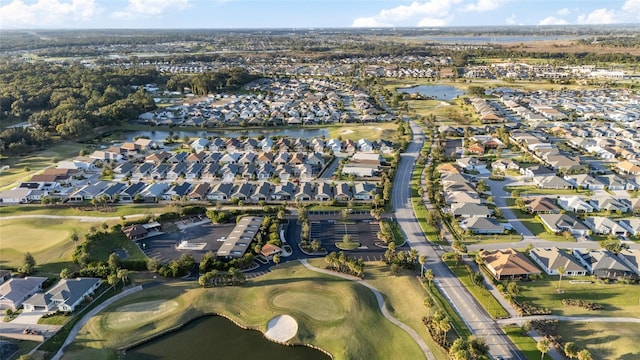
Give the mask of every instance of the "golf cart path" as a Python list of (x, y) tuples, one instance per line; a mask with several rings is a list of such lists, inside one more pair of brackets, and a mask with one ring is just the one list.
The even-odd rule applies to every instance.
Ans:
[(431, 351), (421, 337), (411, 328), (409, 326), (393, 317), (388, 311), (385, 305), (385, 302), (381, 293), (378, 289), (361, 279), (348, 275), (323, 269), (310, 265), (306, 259), (300, 259), (300, 262), (309, 270), (338, 277), (356, 282), (366, 287), (374, 293), (380, 310), (384, 317), (394, 324), (402, 329), (410, 335), (417, 343), (425, 355), (427, 359), (431, 360), (435, 359)]
[(136, 287), (129, 288), (114, 296), (106, 300), (102, 303), (97, 306), (82, 317), (74, 326), (69, 333), (69, 334), (63, 344), (58, 351), (52, 358), (52, 360), (60, 360), (62, 357), (67, 346), (71, 344), (81, 329), (86, 323), (90, 318), (94, 316), (108, 306), (120, 299), (131, 294), (139, 291), (143, 289), (142, 286), (134, 286)]

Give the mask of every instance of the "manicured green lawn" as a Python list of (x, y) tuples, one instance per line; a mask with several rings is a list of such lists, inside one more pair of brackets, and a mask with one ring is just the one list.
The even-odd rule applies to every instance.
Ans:
[(486, 310), (489, 315), (495, 319), (508, 317), (509, 314), (488, 290), (483, 286), (475, 285), (472, 280), (472, 276), (463, 265), (455, 266), (455, 264), (449, 261), (447, 264), (452, 271), (456, 276), (469, 291), (483, 308)]
[(507, 335), (516, 346), (524, 355), (528, 360), (540, 360), (541, 356), (540, 352), (537, 349), (537, 345), (535, 340), (527, 335), (523, 335), (521, 331), (520, 327), (514, 326), (506, 326), (508, 327), (503, 327), (503, 329)]
[(348, 139), (356, 141), (363, 138), (367, 139), (371, 141), (382, 139), (392, 139), (396, 133), (399, 124), (392, 122), (383, 122), (379, 123), (359, 124), (351, 124), (329, 125), (324, 127), (329, 130), (329, 138), (336, 138), (340, 137), (344, 140)]
[[(621, 284), (572, 284), (569, 278), (563, 277), (561, 284), (562, 293), (557, 292), (558, 276), (550, 277), (545, 276), (545, 280), (519, 282), (521, 289), (520, 299), (530, 302), (537, 306), (550, 309), (554, 315), (583, 316), (626, 317), (640, 317), (640, 286)], [(561, 302), (563, 298), (579, 299), (601, 304), (606, 307), (602, 310), (591, 311), (578, 307), (572, 307), (564, 306)], [(591, 280), (591, 277), (575, 277), (576, 280)]]
[(31, 205), (24, 205), (6, 206), (0, 207), (0, 216), (40, 215), (75, 216), (102, 217), (111, 217), (118, 218), (121, 216), (127, 216), (137, 214), (143, 214), (150, 215), (162, 213), (175, 210), (170, 205), (164, 204), (118, 204), (109, 206), (109, 211), (104, 211), (103, 207), (92, 207), (91, 205), (69, 206), (64, 206), (60, 207), (56, 206), (46, 207), (39, 204), (33, 204)]
[[(76, 358), (89, 354), (96, 349), (115, 349), (150, 337), (165, 329), (169, 329), (205, 313), (221, 313), (246, 326), (265, 331), (268, 320), (283, 313), (291, 314), (298, 322), (299, 330), (292, 343), (311, 343), (328, 351), (337, 359), (365, 358), (370, 359), (423, 359), (422, 351), (408, 334), (382, 317), (373, 294), (366, 288), (354, 282), (310, 271), (297, 262), (280, 265), (268, 274), (247, 282), (244, 286), (207, 289), (197, 288), (194, 282), (184, 282), (168, 283), (141, 291), (117, 302), (87, 323), (70, 349), (70, 356)], [(153, 300), (174, 301), (178, 303), (178, 308), (162, 317), (139, 322), (131, 329), (112, 329), (107, 322), (109, 315), (128, 305), (148, 302)], [(298, 299), (302, 304), (313, 302), (317, 308), (311, 310), (299, 304), (293, 306), (289, 300), (284, 300), (283, 296)], [(325, 318), (320, 315), (328, 311), (337, 311), (342, 315)], [(319, 302), (318, 297), (326, 298)]]
[[(0, 267), (10, 267), (14, 268), (22, 265), (25, 252), (30, 252), (34, 257), (37, 264), (37, 271), (58, 274), (63, 267), (71, 266), (71, 257), (76, 245), (71, 239), (72, 233), (76, 232), (79, 236), (80, 242), (84, 240), (84, 235), (92, 225), (99, 229), (101, 223), (83, 222), (78, 220), (58, 219), (25, 219), (18, 219), (0, 220)], [(115, 220), (108, 223), (115, 224)]]
[(110, 233), (106, 234), (104, 239), (93, 242), (91, 247), (90, 245), (87, 250), (91, 258), (106, 262), (110, 254), (117, 250), (122, 249), (128, 254), (125, 260), (137, 261), (138, 260), (147, 260), (146, 256), (135, 243), (129, 240), (122, 232), (114, 233), (108, 232)]
[[(509, 206), (518, 218), (521, 223), (535, 235), (545, 240), (550, 241), (567, 242), (567, 240), (564, 236), (553, 234), (547, 231), (544, 225), (535, 219), (535, 215), (524, 212), (519, 209), (515, 206), (515, 202), (514, 198), (506, 198), (506, 205)], [(568, 241), (571, 242), (575, 242), (574, 237)]]
[(589, 190), (560, 189), (541, 189), (534, 186), (522, 185), (520, 186), (507, 186), (503, 189), (508, 192), (515, 191), (519, 191), (521, 195), (530, 195), (534, 194), (545, 195), (577, 195), (579, 194), (588, 196), (593, 195), (593, 192)]
[(638, 334), (640, 334), (640, 324), (626, 323), (572, 322), (558, 322), (558, 332), (565, 341), (572, 341), (576, 343), (580, 349), (588, 349), (591, 353), (594, 359), (611, 359), (632, 360), (637, 359), (640, 355), (640, 343), (638, 340)]

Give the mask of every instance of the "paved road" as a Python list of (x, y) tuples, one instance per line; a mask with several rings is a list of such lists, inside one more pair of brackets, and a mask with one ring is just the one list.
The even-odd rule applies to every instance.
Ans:
[(405, 331), (415, 340), (424, 353), (426, 358), (430, 360), (435, 359), (431, 351), (421, 337), (409, 326), (393, 317), (387, 310), (384, 299), (379, 290), (360, 278), (354, 277), (352, 276), (315, 267), (309, 264), (306, 259), (301, 259), (300, 261), (304, 266), (310, 270), (321, 273), (339, 277), (356, 282), (366, 287), (374, 293), (381, 313), (391, 322)]
[(503, 188), (514, 182), (507, 177), (504, 181), (496, 181), (489, 179), (487, 175), (486, 177), (483, 177), (486, 183), (491, 188), (491, 193), (494, 199), (496, 206), (501, 209), (503, 216), (511, 225), (517, 233), (523, 235), (524, 238), (539, 240), (530, 230), (519, 221), (512, 209), (507, 206), (506, 199), (510, 197), (510, 194)]
[(409, 121), (413, 134), (413, 140), (402, 155), (393, 187), (393, 205), (396, 219), (404, 233), (410, 247), (427, 256), (427, 267), (432, 269), (437, 280), (437, 285), (473, 333), (478, 336), (484, 338), (489, 348), (490, 355), (494, 358), (500, 356), (506, 359), (524, 359), (524, 355), (518, 350), (497, 324), (476, 301), (442, 261), (437, 247), (428, 242), (418, 223), (410, 201), (411, 181), (412, 171), (419, 152), (424, 142), (424, 134), (421, 127), (413, 121)]
[(525, 322), (529, 321), (542, 320), (574, 321), (575, 322), (595, 322), (618, 323), (640, 323), (640, 318), (622, 317), (608, 317), (586, 316), (569, 316), (547, 315), (538, 315), (534, 316), (530, 316), (510, 319), (503, 319), (497, 320), (498, 323), (507, 325), (508, 324), (516, 324), (520, 325)]

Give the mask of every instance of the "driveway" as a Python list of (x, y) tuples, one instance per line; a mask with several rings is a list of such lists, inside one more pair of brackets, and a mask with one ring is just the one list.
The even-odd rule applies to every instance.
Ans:
[(46, 311), (39, 311), (25, 312), (23, 311), (20, 315), (10, 322), (13, 324), (20, 324), (35, 325), (37, 324), (39, 319), (45, 314), (46, 314)]
[(504, 190), (504, 186), (512, 185), (516, 182), (506, 176), (504, 181), (497, 181), (486, 178), (483, 179), (490, 188), (496, 207), (500, 208), (503, 214), (504, 219), (508, 221), (515, 231), (520, 234), (525, 238), (536, 240), (539, 240), (528, 228), (521, 223), (514, 212), (506, 205), (506, 199), (510, 197), (510, 194)]

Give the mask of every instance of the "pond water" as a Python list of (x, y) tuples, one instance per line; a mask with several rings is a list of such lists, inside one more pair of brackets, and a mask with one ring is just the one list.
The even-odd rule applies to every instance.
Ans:
[(422, 85), (409, 88), (401, 88), (397, 89), (398, 91), (410, 94), (417, 93), (434, 99), (443, 100), (453, 100), (460, 96), (464, 94), (464, 91), (458, 88), (452, 86), (446, 85)]
[(272, 360), (302, 359), (309, 360), (330, 360), (329, 356), (322, 352), (308, 347), (300, 346), (291, 347), (274, 343), (264, 338), (263, 334), (257, 331), (241, 329), (228, 319), (218, 316), (208, 316), (192, 321), (180, 330), (162, 336), (149, 342), (131, 349), (126, 352), (124, 359), (138, 360), (187, 359), (249, 359)]
[(297, 128), (254, 129), (250, 130), (203, 130), (194, 128), (193, 132), (189, 130), (172, 131), (174, 132), (164, 131), (132, 131), (124, 133), (122, 141), (132, 141), (134, 138), (142, 136), (148, 137), (152, 140), (157, 141), (163, 141), (169, 135), (177, 135), (181, 138), (186, 135), (192, 138), (197, 137), (225, 137), (229, 138), (242, 136), (255, 137), (262, 135), (266, 137), (277, 136), (283, 136), (295, 138), (314, 138), (323, 136), (328, 137), (329, 133), (328, 129), (315, 128), (311, 129)]

